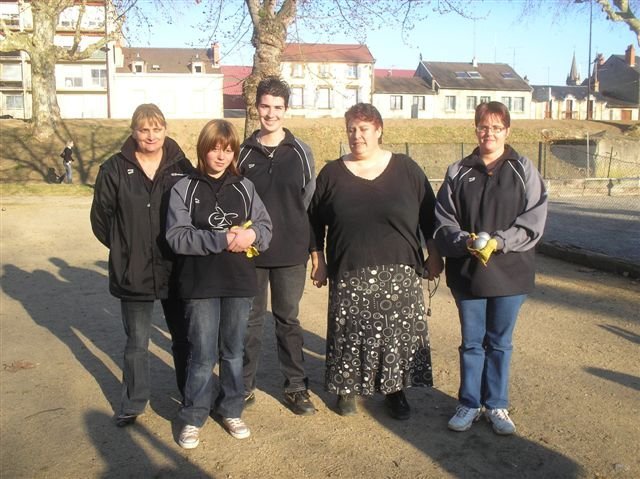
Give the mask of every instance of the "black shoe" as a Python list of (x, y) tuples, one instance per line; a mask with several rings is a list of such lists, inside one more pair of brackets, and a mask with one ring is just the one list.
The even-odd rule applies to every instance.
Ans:
[(115, 419), (115, 420), (117, 427), (124, 427), (134, 424), (137, 419), (138, 415), (129, 414), (125, 414), (121, 413), (121, 414), (117, 415)]
[(406, 420), (410, 418), (410, 407), (402, 390), (389, 394), (385, 396), (385, 403), (390, 415), (395, 419), (402, 420)]
[(355, 395), (351, 394), (339, 394), (337, 401), (337, 409), (338, 413), (342, 416), (351, 416), (355, 415), (357, 411)]
[(313, 404), (307, 391), (303, 390), (290, 393), (285, 393), (284, 396), (285, 402), (292, 412), (298, 415), (310, 415), (314, 414), (316, 410)]
[(254, 392), (250, 392), (245, 394), (244, 399), (244, 407), (246, 408), (251, 406), (255, 404), (255, 400), (256, 400)]

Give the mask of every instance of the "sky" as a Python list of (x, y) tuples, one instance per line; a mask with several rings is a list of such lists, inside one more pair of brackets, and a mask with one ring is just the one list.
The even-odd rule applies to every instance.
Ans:
[[(534, 85), (564, 85), (574, 53), (581, 77), (586, 78), (589, 53), (589, 5), (579, 5), (567, 15), (555, 15), (543, 9), (538, 11), (536, 16), (522, 16), (522, 0), (475, 0), (475, 8), (480, 18), (475, 21), (452, 13), (442, 15), (435, 12), (403, 36), (397, 27), (369, 33), (365, 42), (376, 61), (375, 68), (415, 69), (420, 59), (431, 61), (471, 62), (475, 55), (479, 63), (507, 63)], [(176, 0), (186, 8), (170, 23), (156, 19), (151, 33), (140, 30), (130, 41), (130, 46), (170, 48), (193, 47), (206, 48), (209, 44), (206, 31), (196, 25), (203, 18), (202, 3), (196, 5), (194, 0)], [(603, 53), (605, 58), (615, 54), (623, 55), (628, 45), (633, 44), (639, 56), (640, 52), (636, 37), (625, 24), (608, 21), (594, 1), (592, 23), (591, 58), (595, 58), (596, 53)], [(252, 65), (253, 51), (248, 36), (243, 42), (234, 46), (232, 52), (222, 39), (213, 38), (221, 43), (222, 65)], [(311, 43), (359, 43), (357, 35), (347, 33), (327, 38), (317, 32), (297, 31), (300, 41)], [(154, 8), (152, 0), (143, 0), (143, 5)], [(549, 5), (555, 0), (546, 0)], [(227, 1), (227, 5), (238, 2)]]

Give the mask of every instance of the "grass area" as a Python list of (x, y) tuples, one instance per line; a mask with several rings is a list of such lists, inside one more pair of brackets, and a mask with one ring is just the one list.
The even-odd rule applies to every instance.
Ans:
[[(54, 168), (58, 174), (62, 173), (62, 160), (59, 156), (68, 138), (75, 142), (74, 182), (81, 185), (93, 184), (100, 164), (117, 152), (129, 133), (129, 120), (88, 120), (66, 120), (59, 126), (55, 137), (44, 143), (33, 140), (28, 123), (18, 120), (0, 120), (1, 141), (0, 156), (0, 181), (4, 194), (86, 194), (85, 190), (74, 185), (46, 185), (44, 181), (48, 168)], [(460, 158), (463, 152), (467, 154), (476, 142), (472, 120), (390, 120), (385, 121), (383, 141), (394, 151), (406, 152), (406, 143), (412, 144), (409, 152), (425, 169), (430, 177), (441, 177), (447, 164)], [(622, 135), (630, 126), (621, 122), (591, 122), (572, 120), (525, 120), (513, 122), (510, 143), (531, 145), (557, 138), (583, 138), (587, 131), (592, 134)], [(306, 119), (288, 118), (285, 125), (313, 149), (318, 171), (327, 161), (340, 157), (341, 143), (346, 150), (346, 138), (343, 118)], [(195, 160), (195, 146), (200, 129), (208, 120), (169, 120), (169, 135), (177, 141), (190, 159)], [(243, 133), (245, 119), (238, 118), (229, 120)]]
[(69, 185), (65, 184), (30, 183), (4, 183), (0, 184), (0, 196), (50, 196), (81, 197), (93, 195), (93, 187), (88, 185), (74, 184)]

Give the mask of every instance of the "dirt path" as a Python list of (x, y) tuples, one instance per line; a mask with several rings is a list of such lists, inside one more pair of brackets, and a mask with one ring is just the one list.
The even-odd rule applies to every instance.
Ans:
[[(223, 478), (351, 478), (600, 477), (640, 478), (638, 447), (640, 443), (640, 340), (639, 283), (539, 256), (538, 289), (525, 304), (516, 332), (511, 399), (518, 435), (497, 438), (483, 421), (466, 433), (450, 433), (445, 425), (455, 406), (458, 372), (457, 348), (459, 336), (455, 307), (444, 282), (433, 300), (431, 328), (436, 388), (411, 390), (408, 395), (413, 411), (412, 420), (400, 423), (387, 417), (380, 396), (360, 401), (358, 416), (343, 419), (333, 411), (334, 399), (322, 389), (326, 291), (307, 286), (302, 304), (308, 369), (313, 398), (319, 410), (313, 417), (295, 417), (279, 402), (281, 378), (275, 361), (274, 347), (267, 347), (259, 374), (258, 402), (243, 415), (253, 432), (250, 440), (236, 441), (211, 419), (203, 430), (201, 447), (187, 453), (175, 443), (176, 428), (172, 423), (178, 409), (166, 329), (157, 308), (152, 348), (153, 395), (148, 411), (133, 428), (117, 429), (111, 419), (119, 398), (120, 360), (124, 343), (118, 302), (107, 294), (106, 251), (92, 236), (88, 222), (89, 198), (2, 198), (1, 225), (2, 293), (0, 297), (1, 357), (0, 476), (8, 478), (184, 477)], [(274, 345), (273, 330), (268, 327), (266, 344)]]

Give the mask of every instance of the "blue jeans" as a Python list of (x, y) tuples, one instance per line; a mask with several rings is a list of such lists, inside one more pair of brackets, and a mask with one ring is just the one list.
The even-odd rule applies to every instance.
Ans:
[[(143, 412), (150, 397), (149, 351), (148, 347), (151, 329), (154, 301), (133, 301), (121, 300), (121, 309), (123, 325), (127, 339), (124, 352), (123, 379), (120, 413), (138, 415)], [(177, 299), (166, 299), (161, 301), (165, 317), (172, 339), (172, 350), (179, 391), (183, 394), (186, 363), (188, 354), (187, 331), (182, 300)]]
[(186, 314), (189, 321), (189, 330), (188, 337), (191, 350), (186, 378), (184, 405), (179, 414), (180, 420), (185, 424), (202, 427), (206, 421), (212, 407), (212, 397), (214, 389), (213, 367), (220, 360), (218, 388), (213, 409), (221, 417), (240, 418), (244, 404), (244, 392), (242, 372), (244, 337), (252, 298), (240, 297), (224, 297), (220, 298), (197, 299), (185, 300)]
[(304, 369), (303, 340), (303, 332), (298, 318), (299, 304), (303, 294), (306, 277), (306, 264), (285, 267), (269, 268), (256, 268), (258, 287), (258, 293), (253, 300), (245, 341), (244, 364), (243, 370), (245, 393), (253, 391), (256, 387), (256, 377), (262, 344), (263, 328), (267, 310), (267, 296), (269, 284), (271, 288), (271, 307), (275, 322), (275, 332), (277, 340), (277, 349), (281, 372), (285, 378), (284, 389), (286, 393), (307, 390), (307, 382)]
[(500, 408), (507, 408), (509, 402), (508, 395), (510, 364), (512, 352), (512, 337), (519, 310), (527, 295), (518, 295), (486, 298), (467, 295), (452, 290), (458, 308), (461, 325), (462, 342), (459, 348), (460, 360), (460, 378), (459, 401), (462, 405), (472, 408), (484, 406), (489, 409)]

